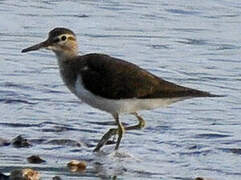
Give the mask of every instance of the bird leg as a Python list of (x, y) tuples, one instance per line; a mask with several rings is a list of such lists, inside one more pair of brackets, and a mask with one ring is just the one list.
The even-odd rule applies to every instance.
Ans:
[(131, 130), (140, 129), (144, 127), (145, 126), (145, 122), (143, 118), (141, 118), (136, 112), (131, 114), (135, 115), (139, 122), (137, 125), (125, 127), (122, 124), (119, 120), (119, 118), (118, 114), (113, 115), (114, 118), (118, 126), (118, 128), (114, 128), (110, 129), (109, 130), (107, 133), (106, 132), (99, 142), (94, 150), (94, 152), (95, 152), (99, 151), (101, 147), (103, 147), (110, 138), (115, 135), (118, 134), (118, 138), (117, 143), (115, 149), (116, 150), (118, 149), (121, 139), (126, 129), (127, 130)]
[(120, 142), (121, 142), (122, 137), (125, 132), (125, 129), (121, 122), (120, 122), (118, 114), (116, 114), (112, 116), (115, 118), (115, 119), (118, 126), (118, 132), (117, 130), (118, 135), (117, 144), (116, 142), (115, 150), (118, 150)]
[(105, 145), (108, 140), (114, 135), (118, 134), (118, 137), (115, 149), (116, 151), (119, 147), (119, 145), (122, 137), (125, 131), (125, 129), (121, 122), (120, 122), (118, 114), (117, 113), (113, 115), (114, 118), (118, 126), (118, 128), (116, 128), (108, 129), (110, 130), (106, 133), (104, 135), (98, 143), (95, 149), (94, 148), (94, 152), (95, 152), (99, 151), (101, 147)]
[(144, 128), (146, 123), (145, 124), (145, 120), (141, 117), (136, 113), (136, 112), (131, 114), (135, 115), (139, 122), (137, 125), (125, 127), (125, 130), (131, 130), (140, 129)]
[(118, 129), (112, 128), (113, 129), (108, 129), (110, 130), (106, 133), (104, 135), (98, 143), (94, 150), (94, 152), (95, 152), (99, 151), (101, 147), (105, 145), (105, 144), (112, 136), (117, 134)]

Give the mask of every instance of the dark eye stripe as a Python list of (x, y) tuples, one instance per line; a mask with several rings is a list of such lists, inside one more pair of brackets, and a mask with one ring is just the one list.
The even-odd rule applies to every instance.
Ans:
[(54, 44), (55, 43), (57, 43), (61, 40), (58, 38), (57, 38), (53, 39)]

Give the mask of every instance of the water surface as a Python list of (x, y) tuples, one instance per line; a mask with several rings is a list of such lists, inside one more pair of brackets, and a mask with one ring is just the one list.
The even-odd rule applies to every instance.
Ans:
[[(77, 1), (15, 1), (0, 1), (0, 67), (0, 137), (10, 140), (21, 134), (34, 145), (29, 148), (15, 148), (11, 146), (0, 146), (0, 172), (7, 173), (14, 169), (21, 167), (30, 167), (39, 170), (43, 179), (50, 179), (57, 174), (63, 179), (166, 179), (192, 179), (199, 176), (222, 180), (228, 179), (239, 180), (241, 176), (241, 158), (240, 153), (241, 139), (240, 121), (241, 99), (241, 63), (240, 56), (241, 38), (240, 34), (241, 24), (241, 3), (237, 1), (225, 0), (195, 1), (176, 0), (169, 2), (136, 0), (128, 1), (93, 1), (89, 0)], [(158, 109), (151, 111), (144, 111), (140, 113), (147, 123), (147, 127), (141, 131), (128, 132), (123, 139), (119, 153), (112, 153), (113, 146), (109, 146), (104, 149), (104, 153), (92, 153), (93, 148), (101, 137), (108, 129), (113, 127), (113, 120), (110, 115), (83, 104), (67, 90), (60, 78), (56, 61), (52, 52), (42, 51), (25, 54), (20, 53), (22, 49), (47, 38), (47, 33), (56, 26), (71, 28), (77, 35), (81, 54), (93, 52), (104, 53), (133, 62), (159, 76), (167, 80), (186, 86), (208, 91), (215, 94), (228, 95), (223, 98), (202, 98), (183, 101), (164, 109)], [(72, 159), (85, 160), (88, 164), (86, 172), (82, 173), (70, 173), (65, 165)], [(36, 153), (48, 162), (40, 165), (34, 165), (27, 162), (26, 158)], [(129, 116), (121, 116), (122, 122), (129, 124), (136, 123), (135, 117)], [(59, 139), (71, 139), (81, 144), (69, 143), (59, 145), (53, 142)]]

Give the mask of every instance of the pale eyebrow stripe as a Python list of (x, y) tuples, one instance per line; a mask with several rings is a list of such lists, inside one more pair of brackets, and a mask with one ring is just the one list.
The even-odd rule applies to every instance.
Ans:
[(76, 40), (73, 36), (69, 36), (68, 39), (70, 40), (74, 40), (72, 41)]

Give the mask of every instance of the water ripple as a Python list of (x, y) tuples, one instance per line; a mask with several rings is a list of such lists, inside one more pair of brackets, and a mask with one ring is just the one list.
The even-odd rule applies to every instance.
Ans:
[(16, 104), (20, 103), (25, 104), (36, 104), (38, 103), (34, 103), (29, 101), (18, 99), (1, 99), (0, 97), (0, 102), (7, 104)]
[[(161, 2), (156, 0), (144, 1), (96, 1), (84, 0), (80, 2), (76, 0), (68, 1), (26, 1), (15, 0), (11, 1), (0, 1), (0, 18), (1, 22), (0, 43), (0, 112), (1, 116), (0, 125), (0, 136), (4, 139), (11, 139), (21, 134), (27, 137), (33, 146), (23, 151), (12, 146), (1, 146), (0, 165), (1, 172), (8, 173), (16, 168), (33, 167), (25, 159), (31, 155), (38, 153), (47, 160), (45, 164), (33, 166), (39, 171), (43, 179), (50, 179), (57, 174), (63, 179), (134, 179), (152, 180), (157, 179), (175, 179), (190, 180), (200, 175), (209, 175), (214, 179), (225, 179), (240, 180), (240, 147), (241, 143), (240, 124), (241, 61), (240, 56), (241, 43), (240, 28), (240, 9), (241, 5), (240, 1), (212, 0), (203, 2), (195, 1), (177, 0)], [(146, 119), (147, 127), (142, 130), (128, 131), (123, 138), (118, 157), (113, 152), (114, 144), (104, 147), (100, 153), (92, 153), (93, 148), (108, 128), (116, 126), (111, 116), (83, 104), (67, 90), (60, 78), (56, 61), (52, 52), (42, 51), (25, 54), (21, 54), (21, 49), (45, 39), (49, 30), (58, 26), (66, 27), (75, 31), (78, 37), (80, 51), (84, 54), (88, 52), (100, 52), (128, 60), (146, 69), (163, 78), (174, 82), (217, 94), (228, 94), (222, 98), (208, 98), (192, 99), (174, 104), (168, 108), (141, 112), (141, 116)], [(85, 173), (79, 174), (69, 172), (65, 165), (72, 159), (85, 160), (88, 165)], [(122, 121), (127, 125), (134, 123), (133, 117), (123, 116)]]

